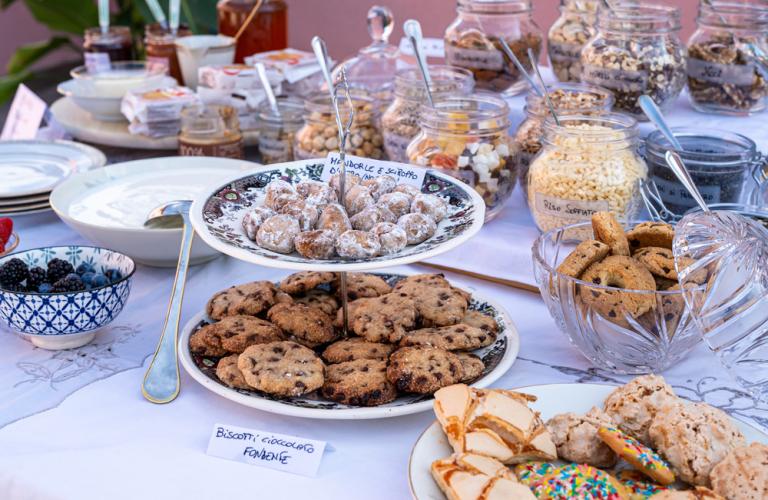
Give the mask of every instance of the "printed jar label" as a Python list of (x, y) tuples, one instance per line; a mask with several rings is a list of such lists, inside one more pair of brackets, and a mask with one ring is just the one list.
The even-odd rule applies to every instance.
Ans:
[(397, 161), (407, 163), (409, 162), (406, 152), (408, 147), (412, 140), (412, 138), (402, 136), (390, 133), (384, 133), (384, 145), (386, 153), (391, 161)]
[(84, 55), (85, 65), (89, 72), (95, 73), (96, 72), (107, 71), (111, 69), (111, 61), (108, 53), (86, 52)]
[(151, 71), (155, 71), (155, 68), (163, 68), (166, 74), (168, 73), (170, 66), (170, 62), (169, 58), (165, 57), (151, 56), (147, 56), (146, 58), (148, 66)]
[(182, 156), (204, 156), (239, 159), (244, 159), (244, 145), (242, 137), (230, 142), (215, 144), (200, 144), (190, 143), (179, 137), (179, 154)]
[(578, 44), (564, 43), (552, 43), (548, 44), (550, 60), (554, 61), (571, 62), (580, 60), (581, 51), (583, 46)]
[(460, 67), (475, 69), (482, 69), (500, 71), (504, 68), (503, 54), (499, 51), (468, 49), (458, 48), (448, 45), (446, 48), (446, 60), (447, 64)]
[(609, 210), (609, 203), (606, 201), (593, 201), (567, 200), (537, 192), (535, 195), (535, 208), (541, 214), (559, 217), (576, 218), (589, 218), (596, 212)]
[(641, 71), (634, 71), (614, 69), (591, 65), (586, 65), (583, 69), (582, 80), (587, 83), (590, 83), (610, 89), (624, 91), (634, 91), (641, 92), (647, 87), (648, 81), (648, 73)]
[[(653, 180), (656, 185), (663, 202), (667, 203), (691, 208), (695, 206), (698, 206), (696, 202), (686, 189), (679, 183), (654, 176)], [(706, 185), (696, 184), (704, 199), (708, 204), (721, 203), (721, 187), (714, 185), (704, 186)]]
[(740, 86), (751, 86), (756, 75), (752, 64), (744, 65), (729, 65), (710, 62), (699, 59), (688, 58), (687, 63), (687, 75), (691, 78), (698, 80), (719, 84), (730, 84)]

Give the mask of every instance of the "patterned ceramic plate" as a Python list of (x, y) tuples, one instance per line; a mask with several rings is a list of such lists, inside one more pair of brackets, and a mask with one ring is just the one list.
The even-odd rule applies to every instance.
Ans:
[(479, 231), (484, 221), (485, 205), (481, 197), (469, 186), (447, 175), (432, 171), (427, 172), (422, 188), (423, 192), (439, 195), (449, 201), (449, 214), (438, 226), (436, 234), (428, 240), (418, 245), (408, 246), (400, 252), (363, 261), (329, 260), (322, 261), (306, 259), (297, 253), (286, 255), (263, 249), (245, 235), (240, 222), (249, 206), (262, 204), (265, 186), (274, 179), (281, 178), (295, 183), (308, 179), (320, 180), (323, 164), (317, 160), (306, 160), (266, 166), (257, 169), (245, 176), (241, 174), (222, 186), (216, 188), (213, 194), (199, 197), (192, 206), (191, 217), (195, 231), (210, 246), (235, 258), (269, 267), (298, 270), (335, 271), (360, 271), (406, 264), (430, 258), (454, 248), (466, 241)]
[[(392, 417), (432, 410), (432, 396), (401, 396), (391, 403), (376, 407), (357, 407), (344, 405), (326, 400), (316, 395), (298, 398), (280, 399), (255, 390), (251, 391), (230, 388), (219, 381), (215, 373), (217, 358), (211, 358), (191, 353), (189, 349), (189, 337), (202, 326), (213, 321), (202, 312), (190, 320), (185, 326), (180, 338), (179, 352), (182, 365), (191, 376), (206, 388), (219, 395), (243, 405), (274, 413), (309, 418), (332, 419), (368, 419)], [(508, 313), (496, 303), (474, 294), (469, 308), (481, 311), (494, 317), (500, 328), (500, 332), (494, 344), (473, 352), (482, 358), (486, 367), (482, 376), (471, 385), (478, 387), (486, 387), (502, 376), (512, 365), (518, 355), (519, 347), (519, 338), (517, 330)], [(376, 273), (392, 285), (401, 279), (404, 275), (397, 275)]]

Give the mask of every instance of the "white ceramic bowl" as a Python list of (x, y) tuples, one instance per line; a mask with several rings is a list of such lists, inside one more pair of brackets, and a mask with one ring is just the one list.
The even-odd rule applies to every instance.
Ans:
[[(120, 108), (121, 106), (122, 96), (117, 97), (113, 96), (100, 97), (83, 90), (75, 80), (68, 80), (58, 85), (57, 90), (59, 94), (72, 98), (76, 105), (90, 114), (95, 119), (101, 121), (114, 122), (127, 121), (122, 113)], [(170, 77), (166, 77), (161, 80), (157, 86), (162, 87), (176, 85), (176, 80)]]
[(175, 44), (178, 58), (185, 85), (193, 89), (197, 89), (198, 81), (198, 69), (203, 66), (210, 65), (230, 64), (234, 61), (236, 42), (234, 38), (221, 35), (194, 35), (176, 39)]
[(121, 98), (127, 91), (143, 88), (153, 88), (159, 86), (166, 76), (164, 68), (158, 65), (153, 66), (145, 61), (119, 61), (111, 63), (109, 68), (97, 71), (91, 71), (85, 66), (80, 66), (74, 69), (70, 73), (75, 82), (77, 89), (80, 93), (102, 98)]

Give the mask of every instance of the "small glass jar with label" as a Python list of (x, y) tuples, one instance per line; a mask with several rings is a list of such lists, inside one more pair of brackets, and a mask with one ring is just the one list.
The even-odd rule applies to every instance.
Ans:
[(461, 180), (473, 187), (484, 199), (486, 206), (486, 222), (498, 214), (511, 194), (516, 181), (513, 158), (516, 152), (509, 134), (509, 108), (506, 102), (498, 96), (485, 92), (462, 96), (449, 96), (435, 103), (435, 108), (423, 106), (419, 122), (421, 130), (406, 150), (411, 164), (440, 170)]
[(527, 49), (531, 49), (537, 59), (542, 48), (543, 34), (532, 18), (531, 0), (458, 0), (458, 16), (447, 28), (444, 36), (446, 61), (449, 65), (468, 69), (473, 72), (478, 89), (500, 92), (508, 96), (519, 94), (528, 86), (527, 82), (514, 65), (503, 52), (499, 39), (503, 38), (520, 61), (530, 71), (532, 67), (527, 54)]
[(100, 71), (109, 68), (110, 62), (119, 61), (131, 61), (135, 59), (134, 45), (129, 26), (110, 26), (105, 33), (98, 27), (85, 29), (83, 47), (84, 51), (85, 65), (92, 71)]
[(293, 161), (294, 157), (293, 151), (296, 133), (302, 126), (304, 122), (303, 117), (303, 102), (294, 98), (278, 98), (278, 107), (280, 115), (276, 116), (267, 102), (263, 103), (258, 112), (259, 132), (259, 150), (263, 164), (269, 164)]
[[(305, 122), (296, 135), (294, 151), (294, 157), (298, 160), (302, 159), (325, 158), (329, 152), (339, 152), (339, 137), (335, 114), (327, 91), (313, 93), (304, 102)], [(373, 100), (353, 90), (352, 99), (355, 115), (348, 139), (347, 154), (374, 159), (385, 159), (383, 137), (377, 125), (377, 109)], [(349, 118), (349, 105), (345, 98), (339, 97), (339, 106), (343, 124)]]
[(639, 4), (618, 4), (613, 9), (601, 8), (598, 14), (598, 32), (582, 50), (581, 59), (583, 68), (582, 81), (609, 89), (615, 94), (614, 110), (628, 113), (640, 120), (647, 120), (637, 101), (641, 95), (648, 95), (663, 109), (677, 98), (685, 85), (686, 73), (685, 48), (679, 38), (680, 22), (680, 12), (679, 8), (658, 4), (643, 3)]
[[(408, 163), (407, 147), (420, 130), (418, 122), (421, 112), (421, 106), (427, 103), (426, 87), (420, 71), (416, 68), (410, 68), (399, 71), (395, 78), (395, 98), (384, 113), (382, 117), (382, 127), (385, 151), (390, 160), (404, 163)], [(430, 66), (429, 70), (432, 80), (432, 84), (430, 88), (433, 100), (438, 101), (450, 95), (467, 95), (472, 91), (474, 84), (472, 73), (467, 69), (444, 66)]]
[(179, 137), (179, 156), (205, 156), (244, 159), (244, 146), (243, 137), (239, 127), (237, 111), (232, 106), (215, 106), (211, 105), (204, 108), (187, 108), (181, 112), (181, 131)]
[(688, 41), (688, 59), (687, 70), (689, 95), (692, 106), (698, 111), (733, 115), (744, 115), (765, 110), (768, 93), (768, 60), (761, 64), (754, 56), (751, 44), (768, 54), (768, 4), (753, 2), (718, 2), (714, 6), (702, 0), (699, 7), (697, 29)]
[(557, 79), (561, 82), (579, 82), (581, 78), (582, 68), (580, 60), (581, 50), (596, 32), (597, 12), (601, 0), (561, 0), (560, 9), (560, 16), (551, 27), (548, 34), (548, 42), (547, 46), (550, 65)]
[(169, 75), (177, 80), (180, 85), (184, 85), (175, 46), (175, 39), (183, 37), (190, 36), (192, 33), (188, 27), (183, 25), (179, 27), (175, 35), (168, 29), (163, 27), (158, 23), (154, 23), (146, 26), (144, 40), (147, 62), (151, 64), (162, 65), (166, 67)]
[[(580, 115), (559, 115), (560, 126), (550, 117), (544, 123), (543, 149), (531, 162), (528, 177), (528, 202), (535, 223), (543, 232), (582, 221), (588, 221), (596, 211), (611, 211), (621, 220), (635, 220), (642, 209), (641, 185), (647, 180), (648, 169), (638, 150), (638, 127), (635, 119), (623, 113), (607, 113), (596, 116)], [(571, 236), (591, 237), (586, 234)]]

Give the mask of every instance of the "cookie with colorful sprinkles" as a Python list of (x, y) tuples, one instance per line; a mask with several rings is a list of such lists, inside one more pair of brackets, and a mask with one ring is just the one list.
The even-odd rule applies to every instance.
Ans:
[(637, 470), (625, 469), (615, 473), (616, 478), (622, 483), (629, 492), (631, 500), (646, 500), (656, 494), (668, 489), (664, 486), (652, 482), (647, 476)]
[(569, 464), (554, 469), (544, 477), (540, 484), (536, 485), (532, 488), (538, 499), (548, 500), (568, 500), (572, 499), (589, 500), (630, 500), (631, 497), (626, 489), (616, 478), (601, 470), (585, 464)]
[(674, 482), (675, 478), (674, 474), (667, 463), (657, 454), (652, 450), (634, 438), (613, 427), (609, 427), (603, 426), (598, 431), (598, 436), (615, 452), (639, 471), (651, 478), (662, 485), (668, 485)]
[(549, 462), (532, 461), (525, 463), (519, 464), (514, 467), (514, 471), (519, 481), (527, 486), (531, 487), (537, 483), (541, 482), (545, 475), (554, 470), (556, 466)]

